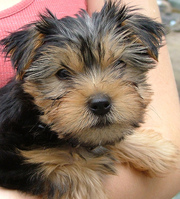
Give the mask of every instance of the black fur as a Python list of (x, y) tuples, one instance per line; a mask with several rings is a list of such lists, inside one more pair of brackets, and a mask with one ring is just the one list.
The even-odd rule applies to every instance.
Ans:
[[(26, 72), (26, 65), (35, 62), (43, 53), (46, 46), (59, 46), (64, 47), (69, 41), (81, 50), (86, 67), (90, 68), (96, 65), (96, 60), (90, 46), (95, 42), (95, 38), (102, 34), (106, 34), (115, 27), (115, 36), (127, 30), (134, 29), (134, 36), (130, 32), (125, 40), (126, 43), (130, 43), (130, 41), (135, 35), (149, 48), (137, 48), (143, 44), (134, 45), (133, 47), (140, 50), (135, 52), (129, 59), (129, 65), (139, 65), (140, 69), (145, 71), (153, 67), (154, 61), (147, 51), (150, 50), (157, 59), (158, 55), (159, 43), (162, 41), (163, 29), (161, 25), (143, 16), (127, 14), (128, 8), (123, 6), (119, 10), (117, 5), (108, 1), (100, 13), (94, 13), (91, 19), (84, 10), (74, 18), (68, 17), (58, 20), (49, 10), (46, 15), (41, 15), (41, 19), (36, 23), (31, 24), (16, 32), (11, 34), (0, 42), (4, 47), (4, 51), (11, 59), (13, 67), (17, 70), (17, 76), (20, 75), (21, 79), (15, 78), (11, 80), (6, 86), (0, 89), (0, 186), (11, 189), (15, 189), (37, 195), (42, 194), (45, 190), (45, 181), (37, 172), (39, 165), (35, 164), (25, 163), (25, 159), (20, 155), (19, 150), (29, 150), (41, 148), (49, 148), (58, 147), (67, 144), (77, 146), (79, 141), (75, 139), (60, 140), (55, 132), (51, 131), (49, 127), (40, 122), (39, 118), (43, 113), (34, 105), (32, 96), (24, 92), (23, 87), (24, 80), (30, 76), (35, 79), (41, 74), (41, 78), (45, 78), (45, 71), (49, 70), (44, 65), (44, 71), (39, 71), (43, 68), (37, 69), (37, 74), (32, 74), (30, 70)], [(49, 190), (49, 199), (54, 194), (53, 186)], [(103, 49), (97, 44), (100, 56), (103, 55)], [(140, 124), (133, 124), (136, 128)], [(37, 81), (41, 81), (40, 76)], [(126, 24), (122, 23), (126, 20)], [(99, 153), (97, 155), (103, 155)]]
[(25, 150), (30, 150), (34, 148), (43, 147), (51, 147), (55, 145), (60, 144), (61, 141), (57, 139), (57, 135), (49, 130), (47, 127), (40, 123), (38, 118), (41, 113), (40, 113), (32, 102), (32, 97), (25, 93), (24, 93), (20, 82), (15, 81), (17, 80), (13, 80), (4, 87), (0, 89), (0, 100), (1, 104), (0, 109), (0, 169), (0, 185), (6, 188), (12, 189), (16, 189), (34, 194), (39, 194), (43, 192), (43, 183), (40, 176), (36, 176), (38, 165), (34, 164), (26, 164), (23, 159), (19, 154), (18, 150), (24, 149)]

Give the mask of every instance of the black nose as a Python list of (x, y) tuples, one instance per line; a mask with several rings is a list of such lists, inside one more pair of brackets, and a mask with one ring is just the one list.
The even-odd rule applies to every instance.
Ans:
[(108, 96), (104, 95), (96, 95), (91, 98), (90, 99), (88, 103), (89, 109), (96, 115), (103, 115), (107, 114), (110, 110), (111, 106), (111, 100)]

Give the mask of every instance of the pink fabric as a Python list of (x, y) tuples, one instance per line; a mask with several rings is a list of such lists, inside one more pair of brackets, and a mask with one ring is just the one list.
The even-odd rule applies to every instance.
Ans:
[[(78, 12), (81, 8), (86, 10), (86, 4), (85, 0), (22, 0), (22, 1), (14, 6), (2, 11), (0, 11), (0, 39), (1, 39), (8, 35), (9, 32), (12, 32), (18, 30), (18, 29), (26, 24), (33, 22), (37, 20), (40, 12), (44, 12), (47, 7), (53, 14), (54, 14), (59, 18), (61, 18), (68, 15), (68, 16), (72, 16)], [(0, 54), (0, 87), (4, 86), (14, 74), (10, 61), (5, 62), (4, 58), (2, 54)]]

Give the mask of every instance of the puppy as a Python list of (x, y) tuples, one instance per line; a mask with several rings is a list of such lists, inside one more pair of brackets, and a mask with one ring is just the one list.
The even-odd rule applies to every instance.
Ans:
[(67, 17), (58, 20), (49, 10), (45, 15), (41, 15), (40, 20), (13, 33), (1, 41), (6, 55), (10, 57), (13, 65), (17, 72), (15, 77), (4, 87), (0, 91), (0, 186), (10, 189), (15, 189), (29, 194), (41, 196), (47, 199), (108, 199), (102, 184), (105, 175), (116, 173), (114, 163), (126, 163), (150, 176), (160, 176), (164, 175), (176, 167), (179, 156), (178, 150), (170, 142), (163, 140), (154, 130), (136, 131), (142, 122), (147, 106), (150, 102), (151, 94), (150, 86), (146, 82), (146, 76), (149, 70), (155, 67), (158, 56), (158, 50), (161, 46), (162, 38), (164, 34), (163, 26), (149, 18), (138, 14), (126, 6), (116, 2), (107, 1), (99, 13), (94, 13), (91, 18), (85, 11), (81, 11), (75, 18)]

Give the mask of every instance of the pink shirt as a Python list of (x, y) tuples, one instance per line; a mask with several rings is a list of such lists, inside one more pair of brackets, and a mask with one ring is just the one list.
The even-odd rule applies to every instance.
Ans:
[[(86, 9), (86, 1), (84, 0), (22, 0), (22, 1), (14, 6), (2, 11), (0, 11), (0, 39), (1, 39), (8, 35), (9, 32), (12, 32), (18, 30), (18, 29), (26, 24), (33, 22), (37, 20), (40, 12), (44, 12), (47, 7), (53, 14), (54, 14), (59, 18), (61, 18), (68, 15), (68, 16), (72, 16), (77, 13), (82, 7), (82, 9)], [(10, 79), (15, 73), (11, 65), (11, 64), (10, 60), (5, 62), (4, 58), (2, 54), (0, 54), (0, 87), (4, 86)]]

